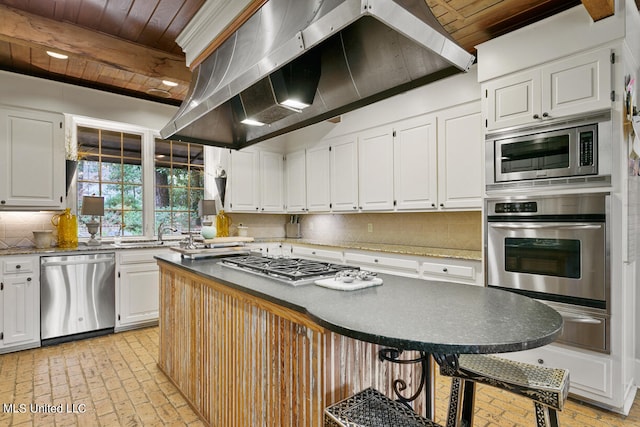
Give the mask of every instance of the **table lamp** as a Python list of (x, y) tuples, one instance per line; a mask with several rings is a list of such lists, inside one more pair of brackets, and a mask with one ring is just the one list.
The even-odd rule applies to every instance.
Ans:
[(198, 213), (200, 218), (202, 218), (202, 228), (201, 233), (204, 239), (210, 239), (216, 237), (216, 229), (212, 225), (212, 221), (206, 220), (205, 217), (212, 215), (216, 215), (216, 211), (215, 200), (209, 200), (201, 199), (198, 204)]
[(91, 215), (91, 220), (85, 223), (88, 231), (91, 235), (91, 238), (87, 241), (87, 245), (92, 246), (98, 246), (102, 243), (94, 237), (98, 231), (100, 224), (96, 218), (96, 216), (104, 216), (104, 197), (98, 196), (83, 196), (82, 204), (81, 215)]

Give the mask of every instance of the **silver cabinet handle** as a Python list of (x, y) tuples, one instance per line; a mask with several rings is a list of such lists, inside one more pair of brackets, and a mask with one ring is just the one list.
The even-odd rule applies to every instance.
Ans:
[(507, 229), (553, 229), (576, 230), (595, 230), (600, 229), (604, 226), (601, 224), (579, 224), (570, 223), (566, 224), (490, 224), (490, 227), (494, 228)]
[(591, 317), (580, 316), (576, 315), (569, 315), (565, 313), (560, 313), (565, 321), (573, 323), (592, 324), (602, 324), (603, 322), (602, 320)]
[(113, 258), (104, 258), (100, 259), (86, 260), (55, 261), (42, 261), (41, 265), (44, 267), (52, 266), (75, 265), (99, 264), (104, 263), (114, 262)]

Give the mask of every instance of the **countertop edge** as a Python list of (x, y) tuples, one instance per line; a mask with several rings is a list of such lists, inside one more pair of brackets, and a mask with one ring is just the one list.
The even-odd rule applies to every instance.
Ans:
[[(267, 278), (260, 278), (250, 274), (233, 270), (207, 262), (186, 260), (174, 255), (157, 255), (156, 260), (160, 262), (249, 295), (293, 310), (306, 316), (321, 327), (345, 336), (386, 346), (436, 353), (452, 354), (463, 353), (500, 353), (525, 350), (552, 343), (560, 335), (562, 328), (562, 319), (558, 313), (536, 301), (513, 293), (492, 289), (480, 291), (474, 286), (406, 278), (384, 274), (386, 294), (383, 298), (375, 294), (381, 289), (376, 287), (357, 293), (347, 293), (329, 290), (319, 287), (292, 287)], [(453, 292), (459, 292), (463, 288), (465, 294), (474, 294), (464, 298), (475, 298), (478, 293), (482, 298), (492, 300), (498, 295), (500, 302), (533, 309), (532, 304), (538, 306), (533, 310), (538, 312), (545, 311), (545, 316), (554, 311), (556, 320), (544, 319), (555, 325), (553, 331), (547, 331), (547, 335), (543, 337), (530, 336), (524, 341), (506, 339), (501, 332), (499, 341), (472, 342), (458, 341), (459, 336), (446, 344), (435, 344), (420, 340), (421, 331), (404, 333), (397, 335), (388, 333), (385, 327), (380, 328), (380, 313), (366, 309), (369, 318), (364, 326), (358, 318), (355, 328), (350, 322), (354, 321), (353, 314), (367, 305), (372, 298), (389, 303), (390, 291), (404, 293), (405, 302), (411, 304), (415, 290), (424, 298), (424, 291), (417, 288), (408, 288), (416, 283), (426, 283), (433, 287), (434, 296), (451, 286), (463, 286)], [(334, 307), (341, 299), (343, 303), (355, 303), (353, 313), (344, 313)], [(491, 335), (496, 337), (495, 324)], [(310, 294), (300, 291), (306, 288)], [(461, 323), (470, 320), (461, 318)], [(480, 316), (486, 317), (486, 312)]]
[(338, 250), (357, 250), (377, 252), (411, 256), (457, 259), (475, 261), (482, 261), (482, 250), (454, 249), (417, 246), (354, 242), (325, 242), (303, 239), (276, 238), (270, 239), (266, 238), (264, 239), (256, 239), (255, 243), (282, 243), (314, 247), (323, 247)]
[[(320, 242), (312, 240), (279, 238), (260, 238), (251, 244), (270, 243), (280, 243), (338, 250), (353, 250), (393, 254), (397, 255), (438, 258), (445, 259), (455, 259), (471, 261), (482, 261), (482, 251), (469, 250), (397, 245), (370, 243), (338, 242)], [(42, 256), (72, 254), (84, 252), (116, 251), (129, 250), (152, 249), (170, 248), (170, 245), (162, 246), (151, 243), (147, 246), (142, 245), (137, 247), (119, 247), (109, 243), (97, 246), (80, 245), (76, 248), (62, 248), (54, 247), (43, 249), (28, 247), (21, 247), (0, 249), (0, 256), (25, 255), (37, 255)]]

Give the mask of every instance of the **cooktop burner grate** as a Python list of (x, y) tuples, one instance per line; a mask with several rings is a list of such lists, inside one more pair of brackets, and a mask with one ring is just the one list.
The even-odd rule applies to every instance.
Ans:
[(296, 285), (300, 284), (309, 283), (321, 278), (333, 277), (338, 271), (360, 269), (356, 267), (331, 263), (298, 258), (269, 258), (261, 256), (250, 255), (224, 259), (220, 264), (241, 270), (271, 277)]

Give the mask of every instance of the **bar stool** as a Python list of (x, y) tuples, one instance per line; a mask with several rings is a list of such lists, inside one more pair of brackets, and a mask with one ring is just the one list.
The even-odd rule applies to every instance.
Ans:
[(447, 418), (447, 427), (471, 426), (473, 420), (475, 383), (484, 383), (525, 397), (534, 401), (537, 427), (558, 426), (557, 411), (561, 411), (568, 394), (569, 384), (569, 370), (550, 368), (525, 363), (517, 362), (490, 355), (468, 354), (458, 356), (458, 369), (453, 368), (444, 364), (440, 364), (440, 371), (442, 375), (452, 377), (451, 394)]
[(392, 400), (374, 388), (368, 388), (326, 408), (324, 412), (324, 427), (331, 427), (443, 427), (438, 424), (421, 416), (402, 403)]

